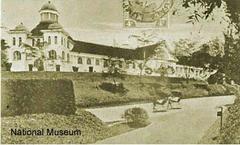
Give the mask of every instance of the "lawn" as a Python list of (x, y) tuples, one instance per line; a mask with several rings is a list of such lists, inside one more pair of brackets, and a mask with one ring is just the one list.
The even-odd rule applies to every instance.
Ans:
[[(182, 98), (186, 98), (203, 97), (210, 96), (225, 95), (230, 93), (221, 85), (209, 85), (205, 82), (201, 81), (190, 80), (186, 80), (177, 78), (170, 78), (169, 77), (167, 87), (166, 83), (161, 81), (160, 77), (153, 77), (143, 76), (140, 83), (140, 76), (125, 76), (125, 79), (117, 79), (118, 82), (123, 84), (123, 87), (127, 90), (126, 93), (114, 93), (105, 89), (101, 88), (102, 83), (112, 83), (112, 78), (104, 78), (101, 74), (97, 73), (74, 73), (52, 72), (17, 72), (13, 73), (9, 72), (2, 72), (2, 78), (5, 79), (11, 78), (12, 79), (65, 79), (72, 80), (74, 89), (75, 99), (76, 105), (81, 108), (85, 107), (108, 106), (118, 105), (123, 104), (127, 104), (133, 102), (148, 102), (155, 98), (154, 90), (160, 88), (164, 86), (176, 91), (181, 92)], [(165, 97), (164, 95), (159, 97)]]

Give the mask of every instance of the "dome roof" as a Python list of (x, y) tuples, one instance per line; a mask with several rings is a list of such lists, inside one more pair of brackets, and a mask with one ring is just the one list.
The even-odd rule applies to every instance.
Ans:
[(15, 27), (16, 28), (12, 30), (14, 31), (28, 31), (28, 29), (22, 24), (24, 23), (21, 23)]
[(50, 10), (57, 11), (56, 7), (49, 1), (47, 2), (49, 3), (44, 4), (41, 8), (40, 10)]
[(62, 29), (62, 26), (58, 23), (52, 23), (54, 24), (50, 24), (48, 28), (51, 29)]

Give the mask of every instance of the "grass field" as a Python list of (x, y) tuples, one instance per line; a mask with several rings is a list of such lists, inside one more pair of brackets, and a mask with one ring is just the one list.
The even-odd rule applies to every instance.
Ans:
[[(8, 72), (2, 72), (2, 79), (14, 78), (15, 79), (68, 79), (73, 81), (76, 105), (79, 107), (84, 107), (103, 106), (114, 105), (125, 104), (133, 102), (140, 102), (142, 101), (147, 102), (152, 100), (155, 96), (154, 89), (164, 87), (162, 86), (167, 85), (161, 81), (159, 77), (151, 77), (143, 76), (140, 83), (140, 76), (125, 76), (125, 80), (118, 79), (117, 81), (123, 84), (126, 89), (128, 90), (126, 94), (113, 93), (100, 88), (100, 85), (105, 82), (112, 82), (112, 78), (104, 78), (101, 74), (97, 73), (74, 73), (52, 72), (18, 72), (14, 73)], [(180, 78), (168, 78), (168, 86), (171, 90), (175, 90), (181, 92), (184, 99), (185, 98), (202, 97), (209, 96), (224, 95), (228, 93), (224, 87), (220, 85), (207, 85), (206, 82), (201, 81), (178, 79)]]

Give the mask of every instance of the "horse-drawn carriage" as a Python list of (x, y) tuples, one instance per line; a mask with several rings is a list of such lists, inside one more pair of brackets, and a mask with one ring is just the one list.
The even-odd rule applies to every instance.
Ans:
[(153, 102), (153, 111), (159, 111), (160, 108), (157, 108), (158, 106), (161, 107), (161, 111), (168, 110), (170, 106), (170, 109), (177, 108), (179, 108), (180, 103), (182, 95), (182, 93), (178, 91), (172, 91), (170, 96), (162, 98), (163, 99), (154, 99)]

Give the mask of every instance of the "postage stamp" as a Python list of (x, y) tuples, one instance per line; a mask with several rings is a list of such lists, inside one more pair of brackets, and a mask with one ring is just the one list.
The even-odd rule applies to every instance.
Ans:
[(154, 28), (168, 27), (169, 23), (169, 13), (173, 5), (174, 1), (172, 0), (123, 0), (123, 12), (124, 22), (124, 26), (129, 28), (133, 27), (137, 27)]

